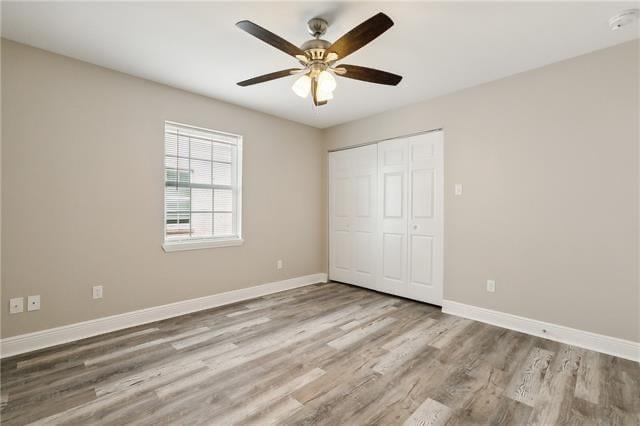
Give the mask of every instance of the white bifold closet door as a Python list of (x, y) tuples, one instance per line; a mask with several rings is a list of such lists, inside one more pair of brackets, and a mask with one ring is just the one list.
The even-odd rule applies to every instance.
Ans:
[(386, 141), (373, 145), (330, 153), (330, 257), (329, 274), (331, 279), (435, 304), (442, 304), (443, 282), (443, 148), (442, 131)]
[(373, 145), (345, 150), (331, 153), (329, 157), (330, 179), (329, 199), (330, 225), (330, 275), (333, 280), (355, 284), (375, 290), (377, 249), (376, 245), (377, 205), (377, 147)]
[(379, 184), (380, 212), (379, 251), (380, 255), (377, 288), (382, 291), (401, 296), (436, 304), (442, 303), (443, 280), (443, 159), (442, 132), (431, 132), (425, 134), (378, 143), (379, 159)]

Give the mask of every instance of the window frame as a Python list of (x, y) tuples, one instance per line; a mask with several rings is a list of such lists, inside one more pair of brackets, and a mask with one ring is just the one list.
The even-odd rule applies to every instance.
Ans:
[[(165, 252), (170, 252), (242, 245), (244, 241), (242, 231), (242, 194), (243, 137), (236, 134), (165, 120), (163, 130), (163, 153), (162, 157), (163, 193), (163, 221), (162, 236), (163, 242), (162, 247)], [(208, 133), (234, 139), (236, 148), (231, 163), (231, 186), (233, 197), (232, 212), (233, 216), (232, 220), (234, 231), (233, 235), (217, 237), (195, 237), (172, 240), (166, 240), (167, 232), (166, 175), (166, 160), (167, 156), (166, 139), (167, 126), (175, 126)]]

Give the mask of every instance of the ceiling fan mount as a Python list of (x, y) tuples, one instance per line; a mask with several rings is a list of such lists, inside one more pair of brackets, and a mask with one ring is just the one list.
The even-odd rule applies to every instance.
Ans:
[(308, 31), (314, 38), (304, 43), (298, 47), (265, 29), (250, 21), (240, 21), (236, 25), (243, 30), (266, 43), (296, 58), (303, 67), (277, 71), (237, 83), (243, 87), (297, 74), (301, 75), (292, 87), (293, 91), (301, 97), (307, 97), (310, 92), (315, 106), (325, 105), (332, 97), (336, 84), (333, 74), (353, 79), (374, 83), (388, 85), (396, 85), (402, 80), (401, 76), (381, 70), (353, 65), (335, 65), (336, 61), (344, 58), (372, 41), (393, 26), (393, 21), (383, 13), (378, 13), (354, 28), (333, 43), (320, 38), (325, 34), (328, 28), (328, 22), (320, 17), (313, 18), (307, 22)]
[(313, 37), (318, 38), (324, 35), (329, 25), (327, 21), (318, 17), (310, 19), (307, 23), (308, 31)]

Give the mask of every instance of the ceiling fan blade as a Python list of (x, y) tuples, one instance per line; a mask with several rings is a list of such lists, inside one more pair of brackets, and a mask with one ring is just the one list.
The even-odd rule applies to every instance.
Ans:
[(379, 36), (391, 27), (394, 23), (385, 13), (378, 13), (354, 28), (336, 41), (327, 50), (328, 54), (335, 53), (341, 59), (361, 48)]
[(268, 44), (284, 52), (301, 60), (307, 61), (307, 59), (304, 52), (298, 47), (287, 41), (279, 36), (248, 20), (244, 20), (236, 23), (236, 26), (248, 33)]
[(297, 68), (291, 68), (293, 69), (288, 69), (274, 72), (255, 77), (247, 80), (242, 81), (237, 83), (237, 85), (244, 87), (273, 80), (284, 77), (289, 76), (301, 70)]
[(379, 84), (390, 85), (396, 86), (402, 80), (402, 76), (398, 75), (392, 73), (371, 68), (352, 65), (340, 65), (335, 69), (341, 71), (336, 73), (343, 77)]

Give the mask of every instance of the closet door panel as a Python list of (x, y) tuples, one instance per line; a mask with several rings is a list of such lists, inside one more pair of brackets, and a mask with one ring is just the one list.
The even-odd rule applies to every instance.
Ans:
[(401, 220), (403, 213), (403, 177), (404, 173), (384, 173), (384, 187), (383, 191), (384, 203), (384, 207), (383, 214), (385, 219), (397, 218)]
[(383, 235), (383, 278), (388, 281), (393, 281), (388, 284), (402, 285), (403, 275), (403, 260), (404, 238), (403, 234), (385, 233)]
[(330, 224), (329, 235), (330, 240), (329, 253), (329, 274), (331, 279), (348, 282), (352, 279), (352, 241), (350, 229), (351, 199), (350, 154), (345, 151), (332, 153), (329, 157), (329, 173), (330, 177), (329, 192), (329, 220)]
[(377, 156), (378, 152), (376, 144), (363, 147), (352, 149), (352, 169), (351, 174), (354, 189), (352, 195), (354, 206), (352, 221), (352, 237), (354, 242), (353, 251), (353, 283), (372, 289), (376, 289), (376, 271), (374, 266), (377, 255), (375, 244), (377, 225), (377, 205), (378, 201), (377, 188)]
[(433, 238), (429, 236), (414, 235), (411, 236), (411, 243), (410, 250), (411, 254), (410, 265), (410, 282), (417, 284), (428, 285), (433, 284)]
[(409, 258), (408, 297), (440, 305), (442, 301), (442, 203), (443, 196), (442, 192), (443, 165), (441, 132), (433, 132), (409, 138), (408, 143), (410, 153), (409, 170), (410, 205), (408, 229), (409, 237)]
[(355, 255), (354, 264), (355, 273), (361, 276), (355, 279), (365, 280), (369, 277), (375, 278), (375, 271), (374, 267), (375, 261), (375, 253), (373, 241), (374, 236), (367, 232), (354, 232), (354, 243), (355, 247), (354, 254)]
[(406, 172), (408, 159), (407, 144), (402, 140), (380, 142), (378, 146), (379, 155), (380, 191), (379, 215), (380, 225), (379, 240), (380, 254), (378, 287), (382, 291), (398, 295), (406, 294), (407, 260), (407, 234), (406, 230), (407, 222), (407, 176)]
[(348, 231), (338, 230), (333, 233), (334, 243), (334, 254), (333, 263), (335, 268), (345, 274), (349, 274), (352, 265), (351, 258), (351, 236)]
[(375, 246), (377, 203), (377, 147), (373, 145), (364, 147), (335, 152), (329, 155), (330, 192), (329, 221), (330, 234), (329, 255), (329, 278), (339, 281), (363, 286), (375, 289), (376, 277), (375, 262), (377, 250)]
[(435, 193), (434, 189), (435, 177), (435, 169), (418, 169), (412, 171), (411, 176), (412, 193), (411, 197), (412, 211), (413, 218), (419, 219), (422, 218), (433, 218), (434, 197)]

